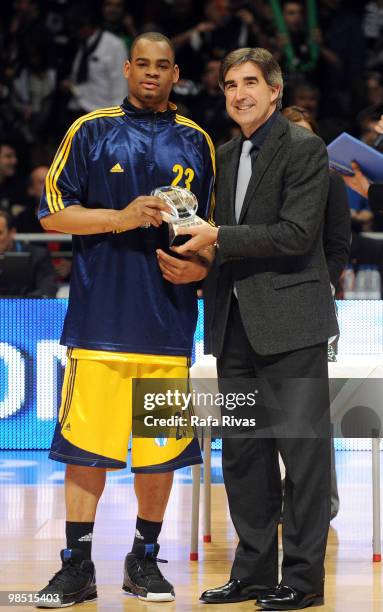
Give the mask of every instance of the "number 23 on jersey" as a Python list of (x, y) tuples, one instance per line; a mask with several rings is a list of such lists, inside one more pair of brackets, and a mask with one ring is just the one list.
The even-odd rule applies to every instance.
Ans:
[(172, 169), (172, 170), (176, 175), (171, 184), (172, 186), (176, 186), (183, 180), (186, 189), (191, 190), (191, 184), (195, 175), (194, 170), (190, 168), (185, 168), (179, 164), (175, 164)]

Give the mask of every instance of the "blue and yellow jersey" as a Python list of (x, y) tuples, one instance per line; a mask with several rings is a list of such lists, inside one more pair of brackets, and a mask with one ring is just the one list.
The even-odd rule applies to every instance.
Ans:
[[(122, 209), (138, 196), (150, 194), (154, 188), (172, 184), (190, 189), (197, 197), (199, 204), (198, 215), (206, 219), (210, 212), (215, 171), (214, 148), (208, 135), (193, 121), (177, 114), (174, 107), (159, 113), (137, 109), (125, 100), (121, 106), (97, 110), (80, 118), (70, 127), (59, 148), (48, 173), (39, 211), (39, 219), (76, 204), (89, 208)], [(120, 233), (109, 233), (86, 236), (73, 236), (73, 262), (69, 302), (61, 342), (68, 346), (94, 350), (146, 354), (190, 356), (197, 315), (196, 288), (194, 284), (174, 285), (164, 280), (157, 263), (156, 248), (168, 249), (168, 226), (164, 222), (160, 228), (138, 229)]]

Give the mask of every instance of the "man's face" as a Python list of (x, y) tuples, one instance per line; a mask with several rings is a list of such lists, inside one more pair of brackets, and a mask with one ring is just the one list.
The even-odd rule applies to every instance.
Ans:
[(104, 0), (102, 7), (103, 18), (104, 17), (106, 21), (111, 22), (118, 22), (123, 17), (124, 13), (124, 4), (123, 0)]
[(204, 10), (205, 16), (207, 20), (219, 25), (227, 19), (230, 15), (230, 4), (228, 0), (220, 0), (219, 3), (213, 0), (209, 2), (205, 3)]
[(259, 67), (253, 62), (250, 61), (243, 64), (237, 65), (229, 69), (225, 76), (224, 89), (226, 100), (226, 108), (229, 115), (241, 128), (245, 136), (249, 136), (263, 123), (267, 120), (275, 109), (280, 87), (272, 87), (267, 84)]
[(6, 219), (0, 216), (0, 253), (2, 253), (11, 250), (11, 249), (15, 234), (15, 229), (9, 230), (7, 226)]
[(301, 30), (303, 25), (303, 12), (302, 7), (299, 3), (295, 2), (288, 2), (284, 7), (283, 14), (287, 28), (291, 32), (297, 32)]
[(140, 108), (149, 108), (153, 110), (165, 110), (167, 106), (169, 96), (173, 86), (178, 81), (179, 75), (179, 71), (178, 66), (174, 64), (174, 60), (171, 48), (165, 41), (152, 41), (145, 39), (141, 39), (135, 45), (131, 59), (125, 63), (125, 77), (127, 78), (129, 91), (129, 100), (136, 106)]
[(204, 72), (202, 76), (202, 82), (207, 89), (219, 89), (219, 79), (220, 61), (216, 60), (211, 60), (207, 62)]
[(4, 145), (0, 147), (0, 177), (6, 178), (14, 175), (16, 171), (16, 167), (18, 162), (15, 151), (12, 146)]
[(309, 111), (315, 117), (318, 111), (319, 100), (318, 95), (316, 91), (308, 88), (298, 88), (294, 93), (294, 97), (293, 104), (297, 106), (301, 107)]
[(38, 200), (41, 198), (45, 184), (45, 180), (49, 169), (45, 166), (41, 166), (36, 168), (31, 172), (28, 191), (28, 194)]
[(383, 87), (378, 79), (372, 77), (367, 79), (366, 83), (367, 95), (369, 104), (375, 106), (379, 106), (383, 104)]

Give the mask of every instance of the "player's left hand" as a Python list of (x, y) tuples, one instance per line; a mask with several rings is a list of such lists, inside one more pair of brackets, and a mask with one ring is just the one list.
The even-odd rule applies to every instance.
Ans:
[(180, 247), (172, 247), (172, 250), (182, 255), (186, 255), (188, 251), (198, 252), (216, 243), (218, 236), (218, 228), (212, 226), (205, 222), (204, 224), (177, 228), (177, 235), (190, 235), (193, 237)]
[(159, 249), (156, 252), (159, 265), (164, 279), (174, 284), (184, 284), (201, 281), (206, 277), (209, 271), (209, 266), (204, 263), (196, 257), (189, 259), (179, 259), (170, 255)]

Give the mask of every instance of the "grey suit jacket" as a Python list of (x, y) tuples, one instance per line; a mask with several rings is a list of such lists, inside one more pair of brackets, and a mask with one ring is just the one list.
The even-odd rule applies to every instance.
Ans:
[(217, 153), (216, 205), (214, 219), (219, 228), (219, 246), (211, 277), (215, 281), (206, 293), (211, 297), (207, 308), (212, 313), (211, 334), (212, 353), (219, 357), (222, 351), (234, 282), (237, 289), (240, 312), (249, 341), (257, 354), (268, 355), (290, 351), (324, 342), (338, 331), (328, 272), (323, 250), (323, 225), (329, 185), (329, 174), (326, 148), (322, 140), (307, 130), (290, 122), (279, 113), (256, 159), (238, 225), (234, 217), (236, 178), (241, 148), (241, 137), (236, 138), (221, 147)]

